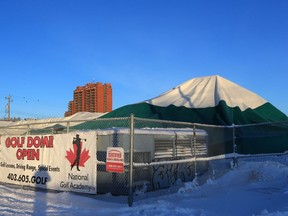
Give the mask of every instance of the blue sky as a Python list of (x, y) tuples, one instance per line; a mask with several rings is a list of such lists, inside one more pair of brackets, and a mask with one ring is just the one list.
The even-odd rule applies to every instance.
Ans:
[(1, 77), (0, 100), (0, 118), (7, 117), (5, 110), (6, 96), (11, 95), (13, 99), (11, 106), (11, 117), (34, 118), (62, 117), (67, 109), (68, 101), (73, 99), (73, 92), (76, 86), (82, 86), (89, 82), (108, 82), (112, 84), (113, 92), (113, 109), (152, 98), (192, 78), (217, 74), (254, 92), (267, 100), (287, 115), (288, 107), (288, 0), (243, 0), (239, 1), (191, 0), (80, 0), (0, 0), (0, 67)]

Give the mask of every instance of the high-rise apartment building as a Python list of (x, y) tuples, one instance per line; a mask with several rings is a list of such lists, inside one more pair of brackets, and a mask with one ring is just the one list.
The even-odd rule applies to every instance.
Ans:
[(74, 114), (78, 112), (98, 112), (103, 113), (112, 111), (112, 88), (111, 84), (107, 83), (103, 84), (100, 82), (96, 82), (98, 83), (89, 83), (84, 86), (78, 86), (74, 91), (74, 99), (68, 103), (68, 110), (69, 111), (65, 112), (65, 116), (69, 116)]

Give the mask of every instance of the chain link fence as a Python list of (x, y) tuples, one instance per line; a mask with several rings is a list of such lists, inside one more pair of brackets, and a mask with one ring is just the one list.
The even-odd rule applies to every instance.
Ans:
[[(97, 135), (96, 145), (97, 181), (97, 194), (105, 194), (109, 193), (116, 196), (128, 197), (128, 204), (131, 206), (139, 193), (154, 191), (161, 193), (162, 189), (169, 188), (179, 182), (195, 181), (197, 177), (211, 172), (211, 162), (220, 161), (236, 163), (248, 156), (252, 160), (251, 154), (255, 155), (259, 154), (284, 153), (288, 148), (288, 122), (269, 123), (261, 124), (223, 126), (209, 125), (170, 121), (135, 118), (132, 114), (130, 118), (97, 119), (89, 121), (67, 122), (53, 122), (38, 124), (34, 123), (30, 124), (0, 127), (0, 135), (33, 134), (58, 134), (79, 131), (95, 131)], [(121, 147), (124, 151), (124, 172), (119, 173), (106, 171), (107, 147)]]

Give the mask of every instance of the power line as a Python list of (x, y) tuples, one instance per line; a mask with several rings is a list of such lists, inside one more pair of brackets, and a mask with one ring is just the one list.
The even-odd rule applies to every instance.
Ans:
[[(12, 121), (15, 116), (18, 116), (18, 118), (38, 118), (36, 119), (45, 118), (49, 118), (62, 117), (63, 113), (59, 114), (48, 114), (44, 112), (53, 112), (53, 110), (57, 110), (54, 112), (59, 113), (60, 111), (58, 110), (63, 110), (64, 105), (62, 103), (61, 105), (57, 104), (51, 104), (51, 102), (44, 101), (40, 98), (36, 98), (24, 96), (15, 95), (10, 94), (7, 96), (3, 95), (5, 99), (4, 99), (3, 103), (5, 104), (5, 108), (4, 113), (5, 111), (4, 119)], [(13, 105), (10, 103), (13, 102)]]

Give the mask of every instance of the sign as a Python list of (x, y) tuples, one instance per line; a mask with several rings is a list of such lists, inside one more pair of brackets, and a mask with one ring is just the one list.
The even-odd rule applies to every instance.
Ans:
[(123, 148), (119, 147), (109, 147), (107, 148), (106, 163), (106, 171), (109, 172), (123, 173), (124, 171), (124, 152)]
[(96, 193), (96, 137), (96, 133), (90, 132), (75, 134), (76, 133), (61, 134), (37, 135), (11, 136), (1, 136), (0, 147), (0, 181), (3, 182), (17, 184), (63, 191), (71, 191), (85, 193)]

